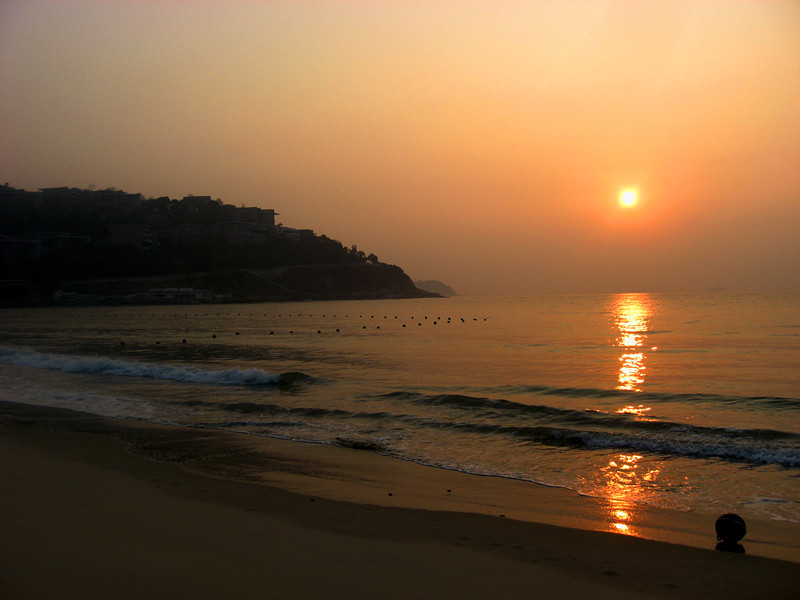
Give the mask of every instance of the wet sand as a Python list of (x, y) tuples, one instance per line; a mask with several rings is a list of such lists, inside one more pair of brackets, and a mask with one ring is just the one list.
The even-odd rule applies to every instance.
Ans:
[[(797, 527), (748, 521), (745, 555), (713, 551), (713, 518), (646, 509), (622, 503), (583, 498), (570, 492), (520, 482), (434, 469), (356, 449), (297, 443), (209, 430), (177, 428), (101, 418), (77, 412), (0, 402), (0, 487), (0, 524), (5, 542), (0, 546), (0, 596), (7, 598), (218, 598), (222, 597), (319, 598), (610, 598), (795, 598), (800, 588)], [(613, 533), (622, 524), (632, 533), (657, 540)]]

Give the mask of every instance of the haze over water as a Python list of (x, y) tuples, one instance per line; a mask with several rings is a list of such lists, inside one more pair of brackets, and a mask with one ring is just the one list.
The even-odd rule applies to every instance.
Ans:
[(313, 229), (402, 267), (415, 279), (440, 279), (464, 294), (798, 290), (800, 163), (800, 5), (793, 1), (537, 1), (285, 1), (193, 2), (8, 0), (0, 4), (0, 181), (28, 190), (57, 186), (116, 188), (149, 196), (207, 195), (234, 204), (276, 209), (287, 226)]

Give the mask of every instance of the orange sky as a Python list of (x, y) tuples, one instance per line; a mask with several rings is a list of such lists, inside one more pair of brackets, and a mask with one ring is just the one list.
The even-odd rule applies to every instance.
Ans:
[[(6, 0), (0, 4), (0, 180), (27, 190), (59, 185), (114, 187), (151, 196), (211, 195), (229, 203), (275, 208), (287, 226), (311, 228), (402, 266), (414, 279), (441, 279), (463, 294), (730, 290), (798, 290), (800, 284), (800, 3), (791, 1), (449, 1), (207, 2)], [(639, 189), (639, 203), (625, 210), (618, 205), (619, 192), (628, 186)]]

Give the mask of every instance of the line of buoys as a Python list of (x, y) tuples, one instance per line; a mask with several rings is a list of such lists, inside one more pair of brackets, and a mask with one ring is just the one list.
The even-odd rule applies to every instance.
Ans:
[[(433, 325), (437, 325), (441, 321), (443, 321), (443, 317), (437, 316), (436, 318), (432, 318)], [(481, 319), (475, 317), (471, 320), (476, 322), (480, 320), (487, 321), (485, 317)], [(447, 317), (446, 323), (451, 324), (453, 317)], [(180, 341), (184, 345), (188, 344), (188, 340), (184, 338)], [(465, 323), (468, 321), (464, 317), (460, 317), (461, 323)], [(124, 341), (120, 341), (120, 347), (124, 347), (127, 343)], [(320, 335), (323, 335), (323, 330), (319, 329), (315, 332)], [(274, 335), (276, 334), (275, 330), (270, 330), (268, 335)], [(336, 334), (341, 332), (341, 328), (336, 328), (335, 330)], [(292, 335), (296, 332), (290, 329), (287, 333)], [(407, 328), (407, 324), (402, 322), (402, 328)], [(212, 334), (212, 339), (217, 339), (217, 334)], [(390, 315), (384, 315), (383, 319), (389, 319)], [(420, 327), (424, 324), (420, 321), (416, 323)], [(234, 334), (237, 336), (241, 335), (241, 332), (237, 331)], [(368, 329), (367, 325), (363, 325), (362, 330)], [(322, 318), (327, 318), (328, 314), (322, 314)], [(428, 320), (429, 316), (423, 316), (423, 320)], [(155, 345), (160, 345), (161, 341), (155, 341)], [(376, 315), (370, 315), (370, 319), (374, 319)], [(394, 319), (398, 319), (399, 315), (393, 315)], [(415, 320), (415, 316), (410, 316), (410, 320)], [(336, 318), (336, 314), (332, 314), (331, 317)], [(282, 313), (280, 313), (276, 316), (282, 317)], [(344, 318), (348, 318), (350, 315), (344, 315)], [(376, 326), (376, 329), (381, 329), (381, 326)], [(296, 316), (300, 317), (302, 314), (298, 313)], [(313, 314), (309, 314), (308, 317), (313, 317)], [(358, 316), (364, 318), (362, 314)], [(287, 316), (292, 316), (292, 314), (288, 314)], [(137, 315), (131, 314), (132, 317)], [(189, 316), (188, 312), (186, 316)]]
[[(422, 320), (443, 321), (453, 321), (453, 316), (444, 317), (440, 316), (435, 317), (425, 316), (419, 317), (412, 315), (408, 317), (411, 321), (421, 317)], [(349, 314), (342, 315), (341, 317), (337, 314), (330, 314), (324, 313), (315, 317), (320, 318), (349, 318)], [(311, 313), (305, 315), (302, 313), (287, 313), (285, 317), (303, 317), (314, 318), (315, 314)], [(212, 316), (212, 313), (184, 313), (184, 317), (199, 317), (203, 316), (207, 317)], [(262, 317), (283, 318), (285, 314), (281, 313), (274, 314), (263, 313)], [(145, 313), (130, 313), (128, 317), (149, 317), (153, 316)], [(383, 315), (383, 319), (400, 319), (400, 315)], [(487, 321), (487, 318), (482, 318), (472, 317), (471, 321)], [(247, 313), (236, 313), (236, 316), (247, 316)], [(369, 316), (370, 319), (381, 318), (373, 314)], [(226, 315), (219, 312), (214, 314), (219, 317)], [(470, 319), (459, 317), (463, 323)], [(249, 313), (250, 318), (257, 315), (254, 313)], [(365, 318), (364, 314), (359, 314), (358, 318)], [(234, 316), (233, 314), (228, 316)]]

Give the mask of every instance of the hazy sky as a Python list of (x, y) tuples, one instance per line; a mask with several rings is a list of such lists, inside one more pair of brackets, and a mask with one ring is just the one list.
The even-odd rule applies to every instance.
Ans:
[[(284, 225), (316, 230), (404, 268), (413, 279), (441, 279), (463, 294), (585, 292), (799, 289), (800, 277), (800, 1), (398, 1), (109, 1), (1, 0), (0, 5), (0, 181), (29, 190), (52, 186), (113, 187), (150, 196), (210, 195), (225, 202), (277, 209)], [(626, 187), (638, 190), (638, 203), (625, 209), (618, 196)]]

